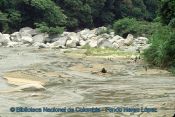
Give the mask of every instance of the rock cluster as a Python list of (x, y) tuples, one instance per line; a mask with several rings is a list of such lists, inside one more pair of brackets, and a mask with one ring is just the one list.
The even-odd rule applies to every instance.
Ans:
[(19, 32), (15, 32), (11, 34), (4, 34), (0, 33), (0, 46), (7, 47), (26, 47), (31, 46), (41, 48), (80, 48), (84, 46), (88, 46), (94, 48), (94, 47), (107, 48), (107, 47), (131, 51), (139, 49), (145, 48), (149, 45), (147, 43), (148, 39), (146, 37), (142, 37), (134, 38), (133, 34), (128, 34), (127, 38), (126, 39), (120, 36), (115, 34), (114, 32), (106, 33), (107, 31), (106, 27), (102, 27), (93, 29), (94, 30), (86, 29), (85, 29), (76, 33), (74, 32), (64, 32), (63, 34), (59, 35), (55, 35), (49, 36), (49, 35), (45, 33), (41, 33), (36, 30), (29, 27), (26, 27), (21, 29), (20, 28)]

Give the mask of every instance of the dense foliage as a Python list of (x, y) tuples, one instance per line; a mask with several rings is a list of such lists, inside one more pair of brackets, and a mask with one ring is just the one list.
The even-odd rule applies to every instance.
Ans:
[(125, 37), (129, 34), (133, 34), (135, 36), (145, 36), (149, 37), (155, 32), (156, 28), (157, 27), (161, 24), (157, 22), (150, 22), (152, 23), (145, 21), (141, 21), (137, 20), (134, 18), (124, 18), (119, 20), (118, 20), (115, 22), (114, 23), (113, 28), (116, 34), (118, 34), (124, 37)]
[[(53, 1), (49, 0), (19, 0), (15, 1), (11, 0), (1, 0), (0, 5), (0, 22), (1, 28), (0, 30), (6, 32), (11, 32), (25, 26), (34, 27), (38, 26), (37, 27), (43, 29), (41, 30), (50, 32), (49, 31), (50, 27), (52, 29), (57, 29), (58, 27), (62, 27), (58, 30), (63, 29), (61, 28), (65, 26), (66, 17), (62, 12), (61, 10)], [(49, 29), (45, 28), (45, 29), (42, 27), (49, 27)]]
[(72, 30), (72, 31), (83, 28), (89, 28), (101, 26), (106, 25), (111, 25), (115, 20), (120, 19), (126, 17), (132, 17), (137, 19), (144, 20), (152, 21), (156, 16), (156, 12), (158, 8), (159, 4), (159, 0), (0, 0), (0, 31), (7, 32), (11, 32), (17, 30), (22, 27), (27, 26), (34, 27), (38, 27), (42, 31), (46, 31), (50, 33), (54, 33), (61, 32), (64, 28), (64, 27), (68, 30)]
[(175, 1), (173, 0), (164, 0), (162, 4), (162, 6), (160, 11), (161, 17), (163, 23), (168, 25), (172, 27), (175, 27)]
[(174, 31), (175, 25), (175, 1), (173, 0), (162, 0), (162, 6), (160, 10), (160, 14), (161, 20), (164, 26), (159, 27), (156, 32), (152, 35), (151, 41), (151, 45), (149, 49), (145, 50), (144, 55), (145, 60), (152, 65), (154, 65), (163, 68), (167, 68), (171, 70), (171, 71), (175, 73), (175, 29)]
[(175, 47), (175, 32), (170, 28), (166, 26), (162, 27), (160, 27), (159, 30), (156, 31), (153, 35), (151, 39), (151, 45), (149, 49), (145, 50), (144, 54), (145, 56), (146, 61), (152, 64), (153, 65), (158, 66), (163, 68), (170, 67), (173, 65), (174, 65), (175, 61), (175, 51), (174, 53)]

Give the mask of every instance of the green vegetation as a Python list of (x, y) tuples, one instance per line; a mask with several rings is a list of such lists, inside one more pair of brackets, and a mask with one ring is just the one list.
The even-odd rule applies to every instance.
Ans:
[(162, 0), (163, 2), (162, 1), (162, 6), (160, 10), (161, 19), (162, 23), (166, 24), (172, 27), (175, 27), (175, 13), (174, 15), (175, 9), (175, 1), (173, 0)]
[(166, 26), (162, 27), (164, 28), (161, 28), (155, 32), (152, 36), (151, 40), (151, 44), (152, 44), (149, 49), (145, 50), (144, 54), (145, 58), (145, 60), (152, 64), (153, 65), (155, 65), (163, 68), (168, 67), (170, 67), (175, 61), (175, 51), (174, 53), (175, 47), (175, 32), (170, 28)]
[(104, 48), (106, 49), (100, 48), (88, 48), (87, 46), (87, 52), (86, 50), (85, 55), (90, 56), (121, 56), (128, 57), (134, 55), (135, 55), (135, 53), (127, 52), (122, 51), (111, 48)]
[(146, 21), (139, 21), (133, 18), (126, 18), (118, 20), (114, 23), (113, 28), (115, 32), (115, 33), (125, 37), (126, 36), (129, 34), (132, 34), (136, 36), (140, 36), (143, 35), (148, 37), (154, 33), (158, 26), (160, 26), (160, 23), (154, 22), (151, 23)]
[[(0, 31), (7, 32), (12, 32), (18, 30), (22, 27), (29, 26), (29, 27), (38, 28), (42, 31), (58, 33), (60, 33), (66, 23), (66, 17), (62, 12), (62, 11), (59, 6), (56, 5), (53, 1), (49, 0), (19, 0), (15, 1), (9, 0), (1, 0), (0, 5), (0, 27), (1, 25)], [(59, 31), (58, 28), (60, 28), (60, 29)]]
[(68, 50), (63, 53), (73, 55), (78, 55), (93, 56), (104, 56), (108, 57), (106, 56), (119, 57), (130, 57), (134, 55), (135, 55), (135, 56), (139, 54), (132, 52), (127, 52), (119, 50), (117, 50), (113, 48), (104, 48), (106, 49), (101, 48), (97, 47), (99, 48), (91, 48), (90, 46), (86, 45), (81, 48), (83, 49), (77, 50)]
[(28, 27), (37, 28), (43, 32), (54, 33), (61, 33), (65, 29), (71, 31), (78, 30), (84, 28), (92, 28), (101, 26), (105, 26), (112, 25), (115, 20), (121, 19), (125, 17), (135, 18), (141, 20), (153, 21), (156, 17), (156, 11), (160, 5), (158, 0), (0, 0), (0, 32), (13, 32), (19, 30), (20, 28), (28, 26)]
[(144, 55), (145, 61), (152, 65), (157, 66), (161, 68), (167, 68), (173, 73), (175, 73), (175, 29), (174, 31), (175, 17), (174, 13), (175, 11), (175, 1), (171, 0), (166, 0), (162, 2), (162, 6), (160, 12), (160, 14), (161, 20), (164, 26), (158, 27), (155, 33), (151, 36), (151, 41), (150, 39), (151, 45), (149, 49), (145, 50)]

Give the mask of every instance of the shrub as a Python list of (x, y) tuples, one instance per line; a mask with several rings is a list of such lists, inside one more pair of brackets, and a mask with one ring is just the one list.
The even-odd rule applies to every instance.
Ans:
[(113, 28), (116, 34), (118, 34), (125, 37), (125, 35), (130, 33), (136, 36), (147, 35), (145, 36), (150, 36), (160, 24), (158, 23), (152, 23), (144, 21), (137, 21), (136, 19), (132, 18), (123, 18), (125, 19), (121, 19), (115, 22), (114, 21)]
[(152, 35), (151, 40), (151, 44), (150, 48), (146, 49), (143, 54), (144, 56), (145, 61), (146, 61), (152, 65), (154, 65), (163, 68), (168, 68), (173, 66), (175, 62), (175, 32), (170, 28), (166, 26), (162, 27), (161, 27)]
[(105, 34), (109, 34), (114, 31), (112, 30), (111, 26), (109, 26), (105, 28), (102, 27), (101, 30), (100, 29), (97, 33), (97, 35), (101, 35), (107, 33)]
[(63, 33), (64, 29), (63, 27), (57, 27), (59, 26), (54, 27), (50, 27), (44, 22), (42, 23), (35, 23), (35, 24), (37, 28), (37, 30), (39, 30), (41, 32), (46, 32), (51, 35), (54, 34), (59, 34)]

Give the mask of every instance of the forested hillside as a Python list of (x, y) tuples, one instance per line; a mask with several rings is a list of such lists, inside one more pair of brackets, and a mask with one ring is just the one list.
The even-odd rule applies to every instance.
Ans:
[(64, 29), (73, 31), (78, 29), (87, 28), (97, 27), (106, 25), (110, 25), (116, 20), (126, 17), (133, 17), (140, 20), (152, 21), (156, 18), (159, 5), (159, 0), (14, 0), (0, 0), (0, 32), (12, 32), (21, 28), (25, 26), (34, 27), (32, 28), (39, 27), (44, 31), (51, 32), (60, 32)]

